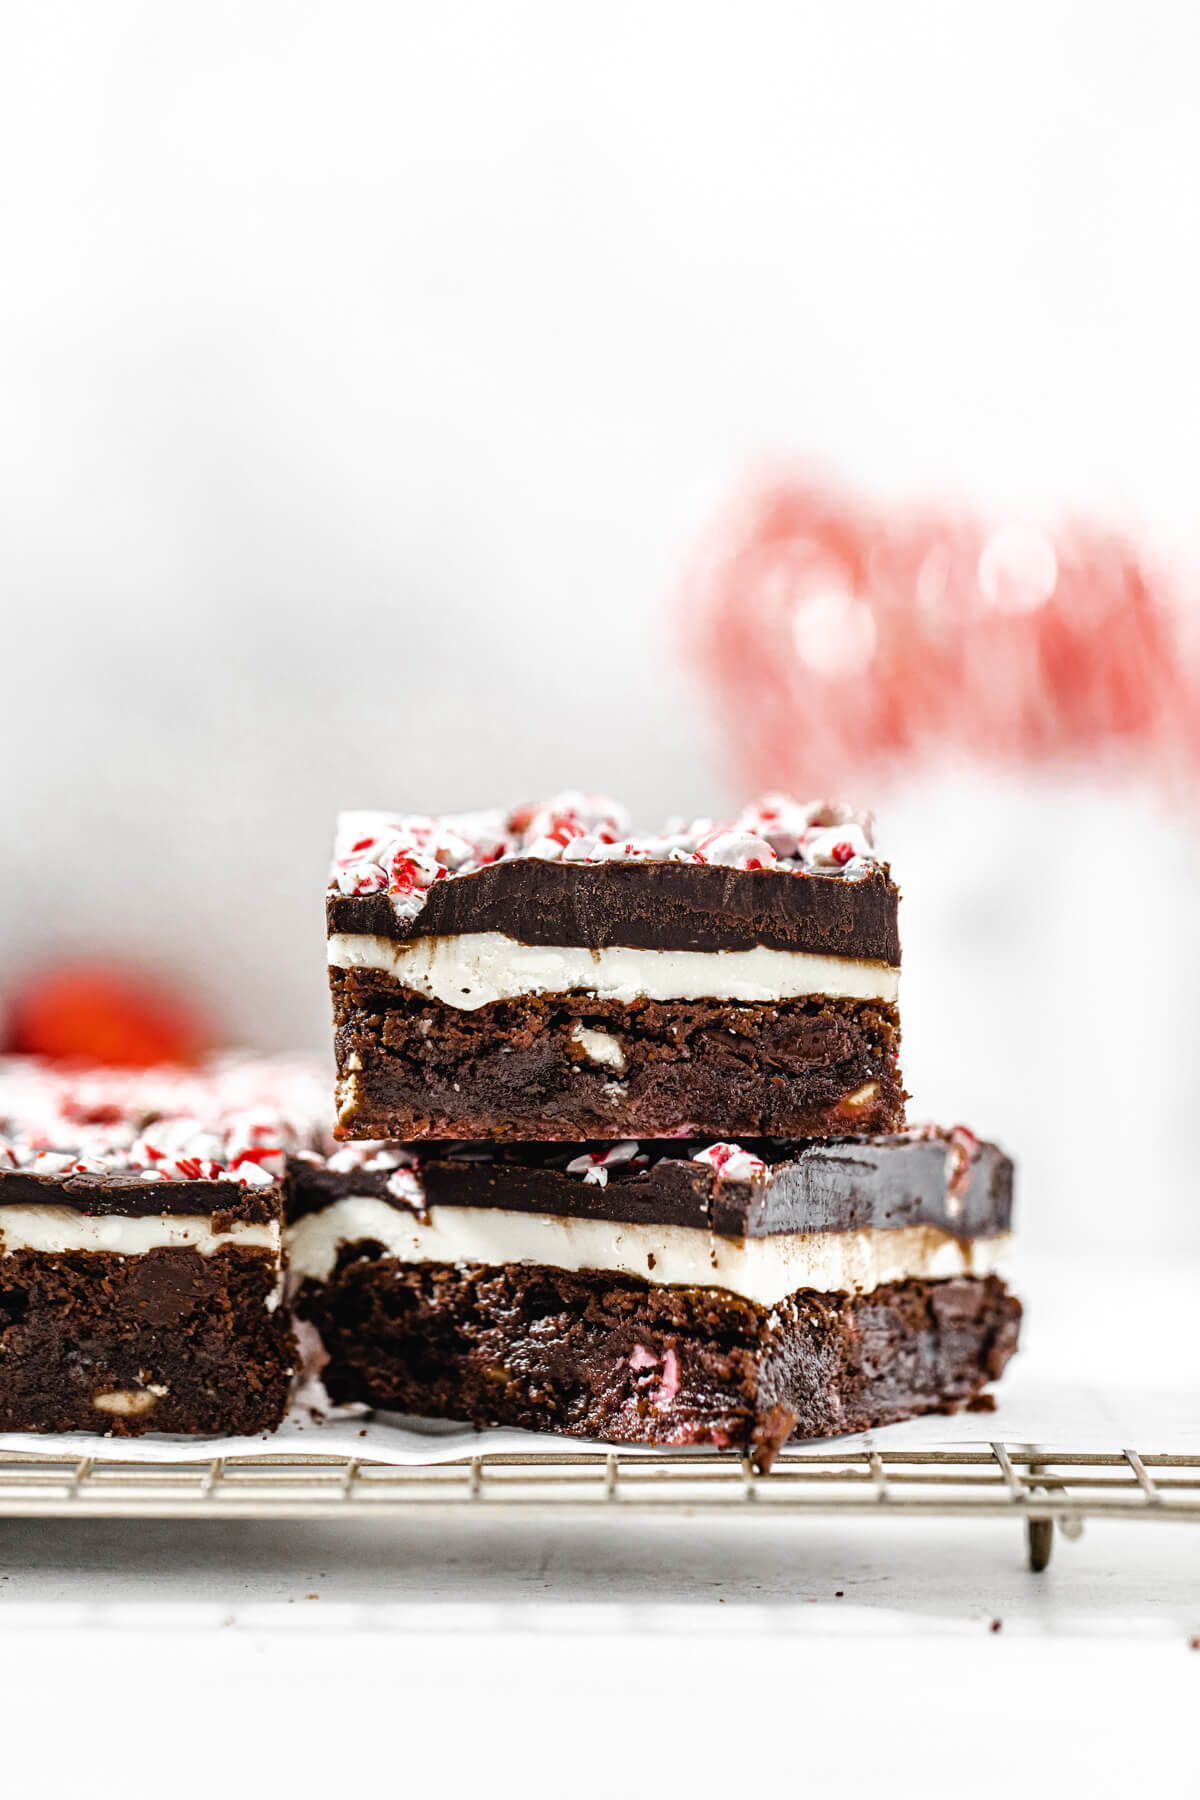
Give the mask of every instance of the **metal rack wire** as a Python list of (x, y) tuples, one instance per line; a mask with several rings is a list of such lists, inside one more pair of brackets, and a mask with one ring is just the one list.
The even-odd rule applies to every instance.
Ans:
[(1200, 1521), (1200, 1455), (1142, 1454), (1135, 1451), (1062, 1452), (994, 1443), (987, 1449), (946, 1451), (784, 1450), (766, 1476), (732, 1454), (671, 1451), (635, 1454), (597, 1451), (490, 1454), (436, 1464), (397, 1466), (366, 1459), (282, 1454), (155, 1462), (0, 1452), (0, 1518), (32, 1517), (310, 1519), (418, 1516), (432, 1511), (516, 1512), (554, 1517), (623, 1513), (692, 1516), (769, 1511), (808, 1516), (1008, 1518), (1024, 1522), (1030, 1567), (1039, 1572), (1049, 1563), (1056, 1524), (1066, 1538), (1079, 1537), (1086, 1519)]

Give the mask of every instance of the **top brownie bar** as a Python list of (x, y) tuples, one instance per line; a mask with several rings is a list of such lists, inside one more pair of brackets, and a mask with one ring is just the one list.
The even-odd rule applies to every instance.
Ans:
[(537, 807), (452, 817), (350, 813), (341, 818), (326, 902), (338, 1069), (338, 1135), (345, 1138), (582, 1139), (718, 1135), (823, 1137), (900, 1128), (904, 1094), (897, 1069), (898, 896), (888, 868), (874, 853), (869, 818), (841, 807), (769, 795), (726, 824), (705, 820), (635, 835), (622, 808), (607, 799), (568, 793)]

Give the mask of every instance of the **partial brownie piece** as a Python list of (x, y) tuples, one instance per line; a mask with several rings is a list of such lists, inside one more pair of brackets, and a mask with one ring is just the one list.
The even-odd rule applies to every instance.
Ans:
[(141, 1076), (112, 1072), (63, 1077), (42, 1066), (11, 1061), (0, 1066), (0, 1430), (251, 1435), (274, 1429), (286, 1412), (295, 1348), (283, 1300), (282, 1222), (287, 1153), (305, 1148), (309, 1138), (289, 1132), (274, 1109), (230, 1107), (248, 1088), (234, 1066), (208, 1080), (164, 1071)]
[(765, 1467), (785, 1439), (854, 1431), (965, 1402), (1000, 1373), (1016, 1345), (1020, 1307), (993, 1272), (1009, 1247), (1013, 1167), (1003, 1153), (963, 1132), (923, 1131), (836, 1143), (601, 1144), (578, 1153), (545, 1145), (347, 1146), (328, 1159), (297, 1162), (287, 1241), (298, 1316), (319, 1335), (329, 1396), (406, 1412), (633, 1442), (737, 1447)]
[(839, 808), (768, 797), (723, 827), (706, 820), (651, 836), (632, 835), (624, 812), (611, 801), (566, 794), (536, 810), (445, 818), (350, 813), (341, 819), (326, 909), (338, 1076), (338, 1136), (344, 1139), (510, 1138), (519, 1141), (714, 1135), (824, 1137), (894, 1129), (903, 1124), (904, 1091), (899, 1073), (897, 889), (871, 848), (869, 820)]

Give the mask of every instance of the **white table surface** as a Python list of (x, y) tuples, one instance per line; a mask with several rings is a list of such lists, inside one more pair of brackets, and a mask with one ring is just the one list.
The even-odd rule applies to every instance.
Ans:
[[(340, 1523), (0, 1521), (0, 1770), (5, 1795), (248, 1794), (285, 1780), (291, 1792), (354, 1792), (357, 1781), (437, 1776), (439, 1791), (483, 1793), (492, 1773), (502, 1792), (609, 1793), (656, 1779), (704, 1793), (802, 1771), (805, 1782), (858, 1775), (854, 1791), (948, 1793), (996, 1793), (1068, 1780), (1090, 1793), (1129, 1793), (1152, 1776), (1196, 1792), (1195, 1720), (1200, 1710), (1200, 1554), (1200, 1526), (1089, 1522), (1080, 1542), (1058, 1540), (1049, 1570), (1030, 1575), (1016, 1522), (787, 1519), (760, 1514), (752, 1518), (572, 1520), (553, 1525), (493, 1517)], [(1108, 1329), (1095, 1351), (1096, 1372), (1125, 1380), (1131, 1341), (1179, 1351), (1180, 1405), (1197, 1395), (1197, 1269), (1185, 1264), (1104, 1273)], [(1058, 1269), (1045, 1265), (1017, 1283), (1032, 1299), (1025, 1372), (1078, 1366), (1083, 1317), (1073, 1314)]]

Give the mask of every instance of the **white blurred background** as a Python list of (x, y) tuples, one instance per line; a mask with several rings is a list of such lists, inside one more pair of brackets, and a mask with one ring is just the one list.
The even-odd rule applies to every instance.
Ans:
[[(584, 785), (622, 793), (643, 820), (739, 802), (714, 708), (683, 666), (677, 600), (682, 570), (715, 510), (763, 458), (802, 456), (881, 496), (944, 496), (1019, 513), (1079, 505), (1193, 561), (1200, 422), (1199, 14), (1190, 5), (718, 4), (349, 4), (11, 0), (0, 12), (0, 368), (5, 780), (0, 984), (67, 953), (118, 954), (198, 986), (228, 1037), (264, 1046), (324, 1040), (321, 894), (332, 814), (343, 804), (442, 810)], [(1200, 1245), (1200, 1211), (1188, 1135), (1199, 1070), (1196, 821), (1171, 818), (1153, 794), (1079, 780), (1047, 791), (954, 768), (875, 799), (905, 895), (907, 1071), (916, 1114), (967, 1119), (1020, 1155), (1030, 1241)]]

